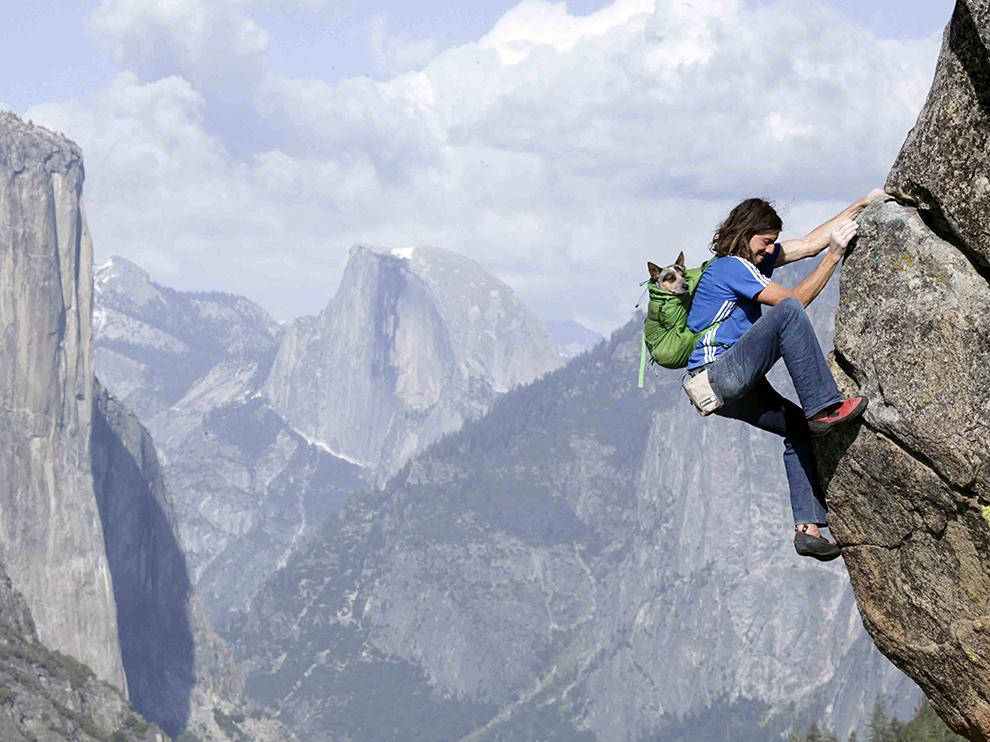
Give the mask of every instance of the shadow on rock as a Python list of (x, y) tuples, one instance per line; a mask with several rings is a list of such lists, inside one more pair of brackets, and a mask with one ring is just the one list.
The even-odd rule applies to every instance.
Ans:
[(190, 711), (190, 698), (195, 681), (193, 633), (189, 618), (190, 581), (184, 556), (174, 530), (158, 462), (150, 436), (131, 413), (107, 393), (97, 381), (94, 391), (94, 412), (91, 460), (95, 488), (117, 609), (118, 633), (130, 700), (144, 717), (160, 726), (172, 737), (186, 727)]

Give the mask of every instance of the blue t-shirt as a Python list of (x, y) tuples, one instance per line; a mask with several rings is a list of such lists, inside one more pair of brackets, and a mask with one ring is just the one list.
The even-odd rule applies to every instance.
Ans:
[(781, 245), (777, 242), (774, 252), (765, 258), (759, 266), (744, 258), (733, 256), (720, 257), (705, 271), (696, 288), (687, 320), (687, 327), (694, 333), (700, 332), (714, 323), (721, 321), (717, 328), (710, 330), (700, 337), (689, 359), (687, 368), (692, 369), (712, 362), (730, 346), (737, 342), (742, 336), (762, 315), (761, 305), (753, 299), (770, 283), (774, 266), (781, 253)]

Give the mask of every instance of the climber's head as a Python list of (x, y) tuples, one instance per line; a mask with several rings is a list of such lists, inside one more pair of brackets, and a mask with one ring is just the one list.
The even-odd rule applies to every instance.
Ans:
[(756, 264), (761, 263), (766, 256), (773, 253), (775, 244), (782, 227), (782, 221), (772, 205), (764, 199), (752, 198), (743, 201), (731, 210), (729, 215), (719, 226), (714, 235), (710, 248), (719, 257), (733, 255), (745, 258)]

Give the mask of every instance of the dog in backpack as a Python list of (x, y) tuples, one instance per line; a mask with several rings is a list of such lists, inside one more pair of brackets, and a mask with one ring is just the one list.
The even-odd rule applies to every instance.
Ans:
[(649, 260), (647, 264), (651, 282), (674, 294), (686, 294), (690, 290), (686, 279), (685, 254), (680, 252), (675, 262), (668, 266), (661, 268)]

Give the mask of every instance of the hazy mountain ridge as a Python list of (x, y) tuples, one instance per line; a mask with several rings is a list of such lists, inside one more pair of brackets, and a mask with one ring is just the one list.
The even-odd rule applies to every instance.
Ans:
[[(497, 400), (486, 415), (443, 439), (405, 466), (381, 494), (343, 510), (311, 543), (292, 556), (229, 631), (253, 696), (279, 709), (280, 717), (305, 737), (347, 730), (339, 739), (362, 739), (373, 729), (403, 729), (403, 739), (436, 739), (437, 731), (416, 726), (421, 704), (460, 704), (442, 738), (510, 739), (512, 728), (543, 738), (645, 739), (677, 726), (675, 722), (748, 699), (765, 707), (763, 732), (788, 724), (794, 713), (813, 713), (845, 731), (864, 719), (878, 690), (899, 695), (910, 705), (916, 691), (866, 641), (842, 568), (810, 564), (795, 555), (789, 542), (789, 514), (779, 454), (762, 434), (728, 420), (696, 418), (670, 373), (642, 394), (634, 388), (641, 329), (635, 322), (566, 367)], [(806, 647), (817, 647), (821, 657), (810, 669), (791, 660)], [(708, 472), (703, 464), (716, 449), (725, 466)], [(726, 552), (746, 555), (739, 563), (723, 561)], [(698, 501), (704, 491), (720, 492), (720, 498)], [(683, 441), (698, 441), (696, 450), (684, 450)]]
[[(386, 271), (375, 285), (362, 284), (369, 262), (359, 260), (344, 273), (343, 287), (356, 283), (369, 291), (336, 299), (319, 318), (299, 318), (287, 333), (251, 301), (227, 294), (179, 292), (159, 284), (134, 264), (116, 257), (98, 269), (95, 301), (97, 366), (126, 398), (155, 413), (147, 423), (163, 455), (191, 573), (214, 623), (223, 628), (231, 612), (245, 607), (257, 588), (311, 530), (340, 508), (349, 492), (365, 489), (374, 473), (359, 456), (350, 456), (297, 422), (290, 425), (267, 398), (272, 378), (281, 376), (274, 355), (291, 360), (291, 380), (278, 389), (302, 408), (340, 415), (351, 409), (354, 434), (375, 441), (374, 457), (403, 458), (429, 441), (436, 431), (457, 428), (464, 419), (480, 415), (500, 391), (558, 362), (548, 335), (515, 299), (510, 289), (467, 258), (434, 247), (372, 253), (399, 270), (397, 279)], [(403, 399), (402, 423), (394, 430), (383, 407)], [(357, 401), (370, 388), (379, 408), (361, 406)], [(462, 305), (457, 302), (479, 292), (488, 303)], [(379, 309), (376, 321), (365, 325), (367, 303)], [(420, 344), (423, 319), (434, 344)], [(327, 323), (353, 340), (326, 334)], [(355, 346), (367, 365), (349, 356)], [(398, 284), (411, 283), (417, 288), (400, 292)], [(400, 358), (390, 355), (398, 347), (407, 349)], [(343, 409), (333, 404), (348, 399)]]
[(558, 353), (563, 360), (568, 360), (592, 348), (599, 343), (605, 340), (603, 336), (573, 320), (544, 320), (544, 321), (554, 340)]
[(261, 374), (266, 374), (284, 329), (259, 306), (240, 296), (219, 292), (180, 292), (152, 281), (148, 274), (132, 262), (120, 257), (113, 257), (95, 271), (94, 332), (97, 341), (96, 364), (107, 386), (143, 420), (151, 421), (156, 414), (179, 402), (196, 380), (222, 361), (234, 358), (246, 364), (256, 364)]
[(108, 387), (146, 410), (148, 427), (163, 455), (189, 569), (214, 623), (222, 628), (230, 611), (241, 608), (311, 524), (318, 523), (340, 506), (344, 494), (364, 484), (359, 468), (307, 443), (273, 411), (259, 393), (284, 331), (260, 306), (240, 296), (219, 292), (181, 292), (159, 284), (134, 263), (116, 256), (97, 270), (95, 304), (97, 370), (109, 378)]
[(556, 368), (560, 362), (548, 332), (516, 298), (512, 290), (472, 261), (446, 249), (423, 247), (389, 250), (360, 244), (353, 248), (337, 294), (320, 316), (299, 319), (287, 332), (263, 390), (274, 406), (301, 434), (376, 472), (376, 480), (383, 481), (408, 459), (442, 435), (483, 413), (498, 394)]

